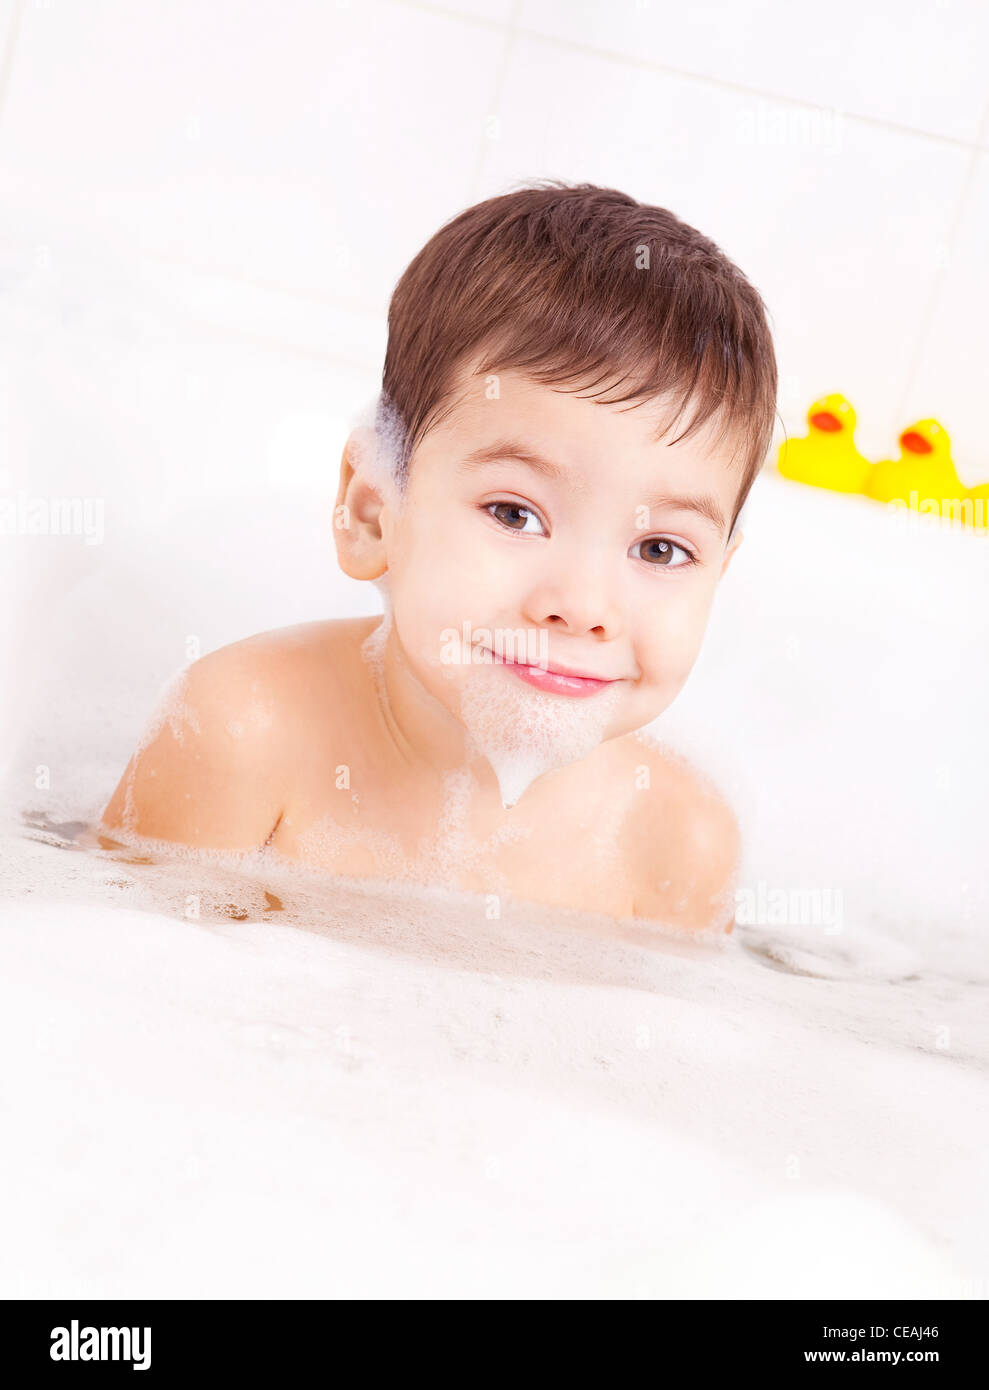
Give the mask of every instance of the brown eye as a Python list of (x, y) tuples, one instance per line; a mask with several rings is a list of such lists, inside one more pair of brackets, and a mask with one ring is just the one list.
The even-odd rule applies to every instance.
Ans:
[(527, 531), (527, 524), (530, 520), (536, 522), (537, 526), (541, 531), (540, 521), (533, 511), (521, 504), (506, 502), (500, 502), (487, 505), (485, 509), (498, 521), (508, 529), (520, 532)]
[[(652, 537), (639, 543), (641, 558), (657, 567), (677, 568), (694, 562), (694, 557), (683, 547), (666, 538)], [(684, 558), (676, 560), (677, 553)]]

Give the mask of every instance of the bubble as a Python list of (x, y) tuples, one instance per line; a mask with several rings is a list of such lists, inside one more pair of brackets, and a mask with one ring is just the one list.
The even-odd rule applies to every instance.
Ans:
[(376, 878), (401, 879), (411, 876), (413, 869), (397, 837), (382, 829), (374, 829), (360, 823), (346, 824), (327, 813), (303, 830), (298, 839), (298, 853), (301, 860), (316, 867), (362, 873)]
[(621, 691), (617, 682), (594, 696), (579, 699), (551, 694), (522, 684), (499, 668), (485, 668), (462, 688), (460, 715), (473, 750), (487, 759), (497, 779), (504, 809), (516, 805), (530, 785), (544, 773), (584, 759), (602, 742), (620, 701)]
[(399, 509), (404, 499), (403, 474), (403, 461), (406, 433), (400, 414), (388, 394), (381, 390), (352, 416), (348, 455), (355, 471), (361, 471), (374, 488), (395, 510)]
[[(466, 755), (486, 758), (496, 777), (503, 809), (516, 805), (529, 786), (544, 773), (584, 759), (602, 742), (622, 696), (617, 682), (588, 699), (554, 695), (519, 683), (497, 666), (473, 666), (460, 695), (459, 717), (466, 734)], [(379, 701), (385, 710), (389, 706), (384, 671), (384, 657), (393, 617), (389, 603), (382, 622), (365, 639), (360, 654), (372, 673)], [(438, 653), (422, 653), (423, 660), (439, 668), (443, 665)]]
[(384, 703), (387, 699), (384, 677), (385, 650), (392, 622), (392, 609), (390, 601), (387, 601), (381, 622), (371, 631), (362, 644), (360, 650), (360, 656), (371, 672), (379, 699)]
[(186, 730), (201, 736), (201, 728), (194, 709), (186, 700), (189, 682), (189, 667), (183, 667), (173, 674), (162, 687), (151, 716), (137, 740), (126, 777), (121, 830), (132, 834), (137, 818), (137, 810), (134, 799), (134, 788), (138, 764), (142, 754), (153, 744), (167, 724), (176, 743), (184, 743)]

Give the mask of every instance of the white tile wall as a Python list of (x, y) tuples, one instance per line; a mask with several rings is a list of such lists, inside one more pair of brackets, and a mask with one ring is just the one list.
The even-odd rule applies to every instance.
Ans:
[(915, 367), (906, 378), (904, 396), (910, 414), (917, 419), (936, 413), (950, 429), (954, 454), (961, 477), (970, 485), (989, 480), (989, 349), (986, 344), (986, 327), (989, 323), (989, 153), (978, 154), (955, 234), (945, 252), (942, 280), (932, 306), (930, 321), (926, 323)]
[[(934, 288), (970, 157), (965, 149), (859, 121), (807, 124), (793, 106), (554, 44), (544, 39), (519, 38), (504, 90), (504, 139), (492, 144), (484, 170), (484, 193), (496, 192), (521, 175), (541, 173), (617, 186), (639, 199), (664, 205), (715, 238), (763, 292), (774, 322), (782, 376), (781, 409), (798, 425), (809, 402), (824, 391), (841, 390), (858, 405), (863, 441), (873, 426), (875, 448), (886, 448), (883, 432), (896, 410), (916, 348), (920, 316)], [(543, 116), (535, 127), (528, 120), (528, 94), (538, 87)], [(939, 197), (912, 196), (911, 190), (939, 189)]]
[(338, 6), (321, 0), (258, 0), (221, 4), (184, 0), (93, 0), (75, 6), (53, 3), (25, 8), (0, 130), (0, 191), (75, 224), (104, 229), (139, 253), (162, 253), (223, 273), (296, 292), (331, 293), (346, 305), (381, 312), (393, 281), (413, 252), (467, 196), (504, 38), (473, 23), (383, 0)]
[[(856, 403), (864, 451), (882, 455), (908, 420), (935, 413), (954, 435), (959, 468), (971, 479), (989, 476), (983, 425), (986, 373), (981, 341), (989, 294), (984, 252), (989, 224), (989, 177), (984, 154), (989, 10), (980, 0), (833, 0), (826, 9), (768, 0), (756, 6), (635, 0), (455, 0), (434, 4), (397, 0), (242, 0), (239, 4), (185, 0), (0, 0), (0, 46), (16, 28), (0, 110), (0, 288), (18, 288), (17, 334), (39, 354), (33, 368), (7, 315), (8, 382), (61, 362), (54, 413), (82, 409), (94, 439), (117, 437), (122, 460), (149, 434), (168, 463), (167, 488), (195, 493), (265, 478), (270, 436), (284, 468), (294, 439), (311, 441), (298, 480), (313, 482), (312, 444), (373, 388), (383, 357), (387, 300), (400, 271), (441, 222), (475, 200), (544, 174), (600, 182), (670, 207), (719, 241), (765, 294), (777, 335), (786, 426), (799, 431), (807, 403), (820, 392), (841, 389)], [(7, 470), (34, 466), (51, 479), (71, 474), (73, 462), (45, 448), (40, 426), (30, 454), (8, 455)], [(130, 495), (125, 466), (88, 447), (77, 469)], [(107, 383), (115, 333), (142, 394), (114, 395)], [(182, 447), (174, 411), (206, 446)], [(178, 367), (155, 336), (162, 331), (185, 362)], [(127, 414), (139, 399), (151, 417)]]
[(521, 25), (527, 30), (707, 79), (735, 84), (751, 92), (781, 96), (968, 142), (977, 137), (986, 97), (984, 65), (975, 60), (989, 45), (989, 9), (979, 0), (830, 0), (824, 5), (775, 0), (736, 4), (715, 0), (522, 0)]

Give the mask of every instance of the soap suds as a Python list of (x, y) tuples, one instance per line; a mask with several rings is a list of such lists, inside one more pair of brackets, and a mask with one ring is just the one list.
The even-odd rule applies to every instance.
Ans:
[(592, 697), (578, 698), (551, 694), (528, 686), (501, 666), (473, 668), (472, 678), (461, 687), (460, 714), (473, 750), (487, 759), (498, 781), (503, 806), (507, 809), (517, 804), (530, 785), (542, 774), (586, 758), (602, 741), (621, 700), (621, 688), (617, 682)]
[[(806, 1297), (841, 1297), (851, 1277), (860, 1297), (965, 1297), (965, 1278), (978, 1278), (987, 1233), (981, 1194), (986, 1043), (978, 995), (935, 977), (878, 989), (876, 976), (812, 979), (768, 968), (738, 940), (665, 932), (646, 924), (508, 901), (491, 917), (484, 897), (436, 888), (346, 880), (256, 854), (196, 852), (137, 866), (109, 853), (81, 855), (21, 838), (3, 841), (9, 888), (22, 893), (3, 930), (0, 1026), (24, 1063), (8, 1077), (7, 1109), (31, 1140), (9, 1146), (5, 1202), (8, 1296), (67, 1296), (81, 1279), (92, 1295), (292, 1297), (381, 1296), (677, 1297), (734, 1296), (751, 1277), (753, 1240), (774, 1251), (757, 1265), (761, 1295), (784, 1298), (797, 1275)], [(141, 1241), (97, 1239), (109, 1212)], [(936, 1050), (947, 1019), (954, 1033), (950, 1048)], [(931, 1184), (950, 1162), (952, 1184)]]
[(405, 431), (398, 411), (385, 392), (381, 391), (355, 413), (352, 420), (349, 444), (351, 464), (355, 471), (360, 470), (382, 498), (397, 510), (401, 508), (405, 495), (402, 462), (405, 443)]
[(188, 667), (177, 670), (164, 685), (151, 714), (137, 741), (124, 784), (124, 804), (122, 812), (123, 829), (129, 834), (133, 832), (138, 815), (134, 797), (137, 764), (141, 755), (152, 745), (167, 725), (173, 737), (178, 743), (183, 744), (187, 730), (201, 737), (201, 729), (195, 710), (185, 699), (189, 682)]

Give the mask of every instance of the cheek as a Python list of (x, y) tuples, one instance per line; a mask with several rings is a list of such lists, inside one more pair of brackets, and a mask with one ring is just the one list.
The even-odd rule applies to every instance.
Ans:
[[(696, 659), (702, 644), (713, 597), (713, 586), (686, 583), (680, 591), (655, 597), (644, 611), (647, 616), (637, 630), (638, 659), (643, 672), (658, 683), (667, 684), (685, 679)], [(670, 579), (670, 588), (677, 581)]]
[(489, 590), (485, 588), (483, 556), (464, 534), (464, 527), (454, 528), (438, 508), (420, 509), (436, 521), (428, 527), (408, 524), (395, 534), (389, 551), (390, 599), (393, 622), (401, 645), (421, 681), (436, 694), (460, 678), (457, 671), (452, 671), (443, 653), (449, 651), (451, 630), (459, 636), (466, 622), (473, 628), (483, 627), (491, 614)]
[(459, 626), (465, 621), (478, 628), (493, 622), (507, 596), (517, 588), (519, 563), (512, 564), (503, 547), (491, 543), (483, 523), (474, 523), (463, 507), (452, 511), (434, 506), (425, 513), (431, 517), (430, 526), (410, 525), (397, 535), (389, 557), (393, 602), (397, 614), (400, 604), (409, 619), (420, 624), (429, 622), (440, 627)]

